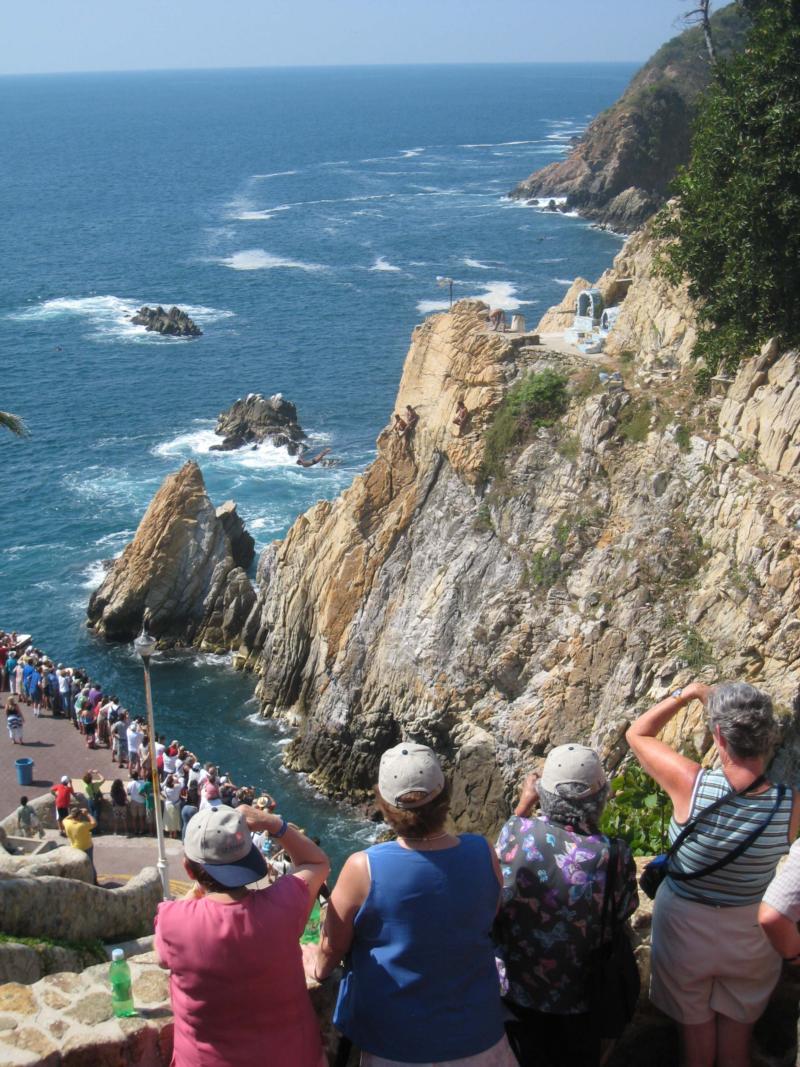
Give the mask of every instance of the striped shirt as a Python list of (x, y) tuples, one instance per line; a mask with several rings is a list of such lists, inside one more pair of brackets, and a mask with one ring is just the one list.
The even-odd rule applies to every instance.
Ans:
[[(670, 889), (683, 898), (714, 906), (741, 906), (760, 902), (781, 858), (789, 849), (789, 828), (794, 793), (788, 788), (779, 806), (767, 827), (744, 853), (715, 873), (688, 881), (679, 881), (666, 876)], [(670, 869), (683, 873), (693, 872), (709, 866), (728, 854), (770, 816), (778, 795), (778, 787), (774, 785), (758, 795), (733, 796), (707, 818), (702, 818), (670, 862)], [(688, 822), (732, 789), (722, 771), (700, 771), (695, 784)], [(682, 828), (672, 816), (669, 829), (670, 844), (674, 841)]]

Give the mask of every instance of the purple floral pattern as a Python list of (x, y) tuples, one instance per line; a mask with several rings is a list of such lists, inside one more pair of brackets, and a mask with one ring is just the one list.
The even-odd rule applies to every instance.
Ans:
[[(609, 839), (600, 834), (586, 835), (548, 821), (544, 816), (528, 819), (513, 816), (502, 829), (496, 847), (503, 874), (503, 903), (497, 920), (498, 966), (503, 994), (522, 1007), (562, 1014), (581, 1013), (587, 1010), (584, 992), (587, 956), (600, 942), (600, 921), (609, 855)], [(620, 841), (614, 896), (614, 912), (620, 920), (627, 918), (638, 905), (635, 864), (626, 845)]]

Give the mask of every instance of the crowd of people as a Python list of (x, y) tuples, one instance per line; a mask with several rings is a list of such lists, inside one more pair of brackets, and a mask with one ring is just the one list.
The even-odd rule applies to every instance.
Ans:
[[(177, 743), (157, 739), (157, 775), (168, 833), (182, 836), (185, 868), (193, 883), (187, 898), (161, 903), (156, 919), (156, 949), (170, 976), (175, 1025), (174, 1066), (190, 1067), (202, 1046), (208, 1067), (256, 1064), (267, 1032), (274, 1063), (321, 1067), (325, 1060), (305, 981), (323, 981), (343, 965), (334, 1022), (341, 1034), (340, 1063), (353, 1045), (360, 1050), (363, 1067), (439, 1067), (600, 1067), (607, 1033), (597, 1022), (597, 955), (639, 906), (637, 870), (627, 843), (600, 832), (600, 820), (612, 791), (598, 753), (576, 741), (550, 750), (539, 775), (531, 775), (494, 845), (478, 834), (455, 833), (449, 820), (450, 784), (435, 753), (425, 745), (404, 741), (382, 754), (375, 791), (379, 810), (393, 837), (348, 858), (328, 899), (319, 944), (300, 945), (300, 936), (330, 872), (324, 850), (276, 811), (273, 799), (238, 787)], [(672, 692), (633, 722), (626, 734), (633, 756), (671, 798), (670, 849), (660, 870), (653, 911), (651, 1001), (678, 1024), (685, 1067), (749, 1067), (751, 1033), (778, 980), (783, 961), (800, 965), (800, 841), (800, 801), (796, 790), (770, 781), (766, 773), (779, 731), (770, 697), (744, 682), (707, 686), (698, 682)], [(117, 818), (133, 833), (148, 826), (154, 804), (145, 727), (87, 679), (78, 678), (71, 705), (60, 710), (131, 772), (127, 788), (116, 778), (109, 794)], [(693, 700), (705, 706), (718, 766), (713, 770), (671, 748), (658, 735)], [(68, 779), (54, 787), (59, 819), (70, 838), (90, 840), (103, 776), (91, 770), (82, 779), (90, 810), (70, 829), (73, 786)], [(283, 851), (289, 865), (269, 886), (265, 843)], [(777, 864), (792, 847), (789, 862), (776, 877)], [(107, 734), (96, 725), (104, 708)]]
[[(30, 646), (18, 651), (18, 635), (0, 633), (0, 690), (6, 690), (6, 722), (11, 743), (24, 745), (24, 711), (33, 708), (34, 716), (46, 712), (54, 718), (68, 719), (85, 740), (87, 750), (106, 750), (116, 771), (107, 777), (94, 767), (82, 774), (77, 796), (71, 776), (65, 774), (52, 789), (59, 834), (88, 855), (93, 866), (94, 836), (98, 833), (103, 807), (111, 814), (110, 832), (132, 838), (155, 833), (156, 791), (160, 797), (165, 835), (181, 840), (193, 815), (208, 808), (254, 805), (263, 810), (274, 810), (275, 802), (270, 794), (251, 785), (237, 785), (229, 774), (222, 773), (215, 763), (202, 760), (176, 738), (168, 743), (164, 735), (156, 735), (152, 748), (156, 764), (156, 775), (152, 774), (152, 755), (146, 721), (125, 709), (116, 695), (104, 692), (102, 684), (92, 679), (86, 671), (55, 662), (41, 650)], [(18, 832), (29, 837), (42, 829), (26, 797), (22, 797), (17, 812)], [(271, 872), (282, 873), (287, 863), (281, 850), (272, 848), (268, 839), (258, 841), (267, 854)]]

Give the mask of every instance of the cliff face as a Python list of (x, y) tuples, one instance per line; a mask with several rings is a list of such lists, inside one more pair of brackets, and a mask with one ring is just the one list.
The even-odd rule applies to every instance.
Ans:
[[(486, 307), (464, 301), (415, 330), (396, 404), (417, 406), (421, 421), (408, 444), (387, 430), (379, 437), (377, 461), (339, 499), (313, 507), (260, 559), (257, 602), (244, 629), (241, 658), (258, 672), (262, 713), (292, 722), (297, 732), (286, 761), (334, 795), (365, 796), (374, 781), (380, 752), (403, 736), (428, 742), (443, 754), (454, 782), (454, 813), (460, 826), (491, 830), (507, 815), (509, 796), (523, 774), (551, 745), (578, 738), (597, 745), (611, 766), (623, 755), (626, 724), (646, 703), (693, 676), (750, 678), (787, 706), (796, 692), (800, 662), (800, 456), (800, 405), (794, 381), (797, 356), (772, 349), (743, 367), (727, 401), (697, 399), (678, 355), (691, 310), (681, 293), (665, 293), (659, 321), (674, 328), (654, 349), (649, 323), (640, 337), (634, 331), (653, 281), (643, 266), (652, 253), (644, 239), (627, 250), (641, 272), (632, 285), (623, 388), (608, 392), (599, 383), (591, 360), (571, 359), (486, 330)], [(523, 373), (553, 365), (571, 376), (572, 403), (558, 426), (539, 430), (496, 485), (482, 488), (479, 475), (486, 425), (509, 383)], [(704, 751), (710, 741), (697, 717), (684, 718), (675, 728)], [(460, 397), (473, 414), (462, 438), (451, 421)]]
[[(568, 197), (568, 207), (579, 210), (584, 216), (626, 233), (638, 228), (663, 202), (669, 185), (679, 166), (688, 161), (694, 101), (711, 79), (700, 28), (695, 26), (665, 44), (635, 76), (619, 101), (592, 122), (565, 160), (548, 165), (519, 184), (510, 194), (513, 198)], [(732, 4), (713, 15), (712, 22), (718, 54), (723, 56), (741, 47), (747, 25), (745, 16)]]
[(254, 558), (254, 541), (245, 531), (232, 501), (215, 510), (207, 494), (198, 464), (190, 462), (165, 480), (146, 512), (132, 541), (113, 564), (99, 588), (93, 593), (88, 606), (89, 625), (108, 640), (130, 640), (139, 632), (145, 612), (149, 614), (149, 630), (165, 645), (197, 645), (204, 648), (229, 647), (256, 598), (244, 570)]

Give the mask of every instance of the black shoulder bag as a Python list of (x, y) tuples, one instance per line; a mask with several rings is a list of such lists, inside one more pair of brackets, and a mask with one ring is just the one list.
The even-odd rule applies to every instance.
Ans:
[(667, 875), (677, 881), (690, 881), (716, 872), (729, 864), (742, 855), (769, 825), (785, 795), (786, 787), (782, 785), (778, 787), (778, 795), (772, 810), (764, 822), (755, 828), (742, 842), (720, 859), (706, 867), (693, 872), (668, 871), (669, 861), (677, 852), (686, 839), (695, 829), (700, 820), (717, 810), (732, 797), (740, 796), (758, 787), (764, 783), (766, 776), (762, 775), (741, 790), (731, 790), (704, 809), (685, 826), (666, 853), (662, 853), (645, 866), (640, 877), (640, 886), (650, 899), (654, 899), (659, 886)]
[[(587, 991), (590, 1018), (596, 1033), (603, 1038), (618, 1038), (632, 1018), (639, 998), (641, 981), (633, 950), (625, 924), (618, 919), (614, 904), (614, 892), (617, 875), (619, 844), (618, 839), (610, 838), (609, 857), (601, 918), (600, 945), (590, 955)], [(611, 938), (606, 941), (606, 931), (610, 927)]]

